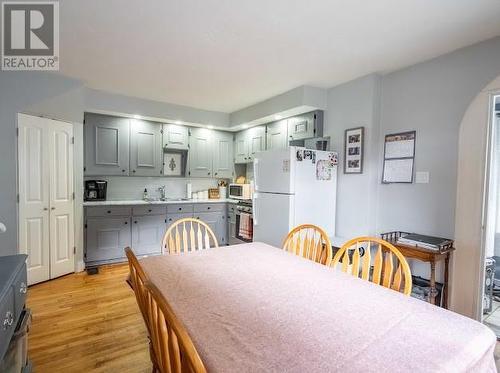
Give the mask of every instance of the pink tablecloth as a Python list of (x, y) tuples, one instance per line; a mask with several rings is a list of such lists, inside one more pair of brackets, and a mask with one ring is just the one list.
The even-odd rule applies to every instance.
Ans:
[(476, 321), (331, 269), (261, 243), (251, 243), (185, 254), (144, 258), (141, 262), (147, 274), (161, 290), (188, 331), (209, 372), (496, 372), (493, 355), (496, 338), (489, 329)]

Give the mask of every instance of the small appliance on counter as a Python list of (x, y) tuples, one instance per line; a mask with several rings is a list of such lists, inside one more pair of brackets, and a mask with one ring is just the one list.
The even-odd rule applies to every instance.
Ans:
[(86, 180), (85, 183), (84, 201), (106, 201), (107, 185), (107, 181), (101, 180)]
[(235, 199), (246, 200), (251, 200), (252, 198), (252, 192), (251, 185), (249, 184), (241, 184), (235, 183), (237, 184), (229, 184), (229, 198)]

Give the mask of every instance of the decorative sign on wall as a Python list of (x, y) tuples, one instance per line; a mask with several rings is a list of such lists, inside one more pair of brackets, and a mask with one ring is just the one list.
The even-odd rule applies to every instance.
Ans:
[(181, 176), (182, 174), (182, 154), (173, 152), (174, 153), (165, 153), (164, 158), (164, 175), (167, 176)]
[(416, 131), (410, 131), (401, 133), (386, 135), (385, 137), (384, 152), (384, 163), (383, 168), (382, 183), (413, 183), (413, 174), (415, 151), (415, 145)]
[(356, 128), (348, 129), (345, 132), (344, 161), (344, 174), (351, 174), (362, 173), (363, 169), (363, 157), (364, 135), (364, 127), (360, 127)]

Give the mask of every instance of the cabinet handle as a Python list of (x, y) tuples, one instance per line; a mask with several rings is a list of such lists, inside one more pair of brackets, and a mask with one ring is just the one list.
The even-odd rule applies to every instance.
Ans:
[(152, 212), (152, 209), (148, 209), (148, 212)]
[(126, 225), (129, 223), (126, 221), (123, 223)]
[(137, 224), (139, 222), (135, 221), (134, 220), (134, 224)]
[(51, 210), (55, 210), (55, 207), (51, 207)]
[(207, 207), (207, 208), (209, 211), (211, 207)]
[(20, 291), (21, 294), (26, 294), (27, 292), (27, 286), (25, 282), (21, 282), (19, 291)]
[(110, 214), (111, 212), (111, 210), (107, 210), (107, 213)]
[(7, 311), (5, 315), (5, 317), (3, 321), (3, 329), (5, 330), (9, 327), (11, 327), (14, 321), (14, 317), (12, 312), (11, 311)]
[(127, 170), (124, 169), (122, 169), (122, 173), (123, 173)]
[(48, 208), (46, 207), (43, 208), (44, 211), (48, 211)]
[(210, 172), (208, 172), (208, 175), (210, 175)]
[(137, 172), (135, 171), (137, 170), (133, 170), (133, 173)]
[(215, 175), (216, 176), (219, 174), (216, 172)]
[(177, 209), (180, 211), (183, 209), (180, 207)]

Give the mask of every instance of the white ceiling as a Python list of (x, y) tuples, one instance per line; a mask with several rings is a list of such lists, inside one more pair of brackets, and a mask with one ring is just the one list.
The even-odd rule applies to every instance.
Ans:
[(374, 72), (383, 73), (422, 61), (500, 34), (500, 1), (496, 0), (200, 0), (65, 0), (60, 2), (61, 41), (60, 46), (62, 74), (84, 80), (89, 87), (127, 95), (224, 112), (232, 112), (301, 85), (309, 85), (326, 88)]

